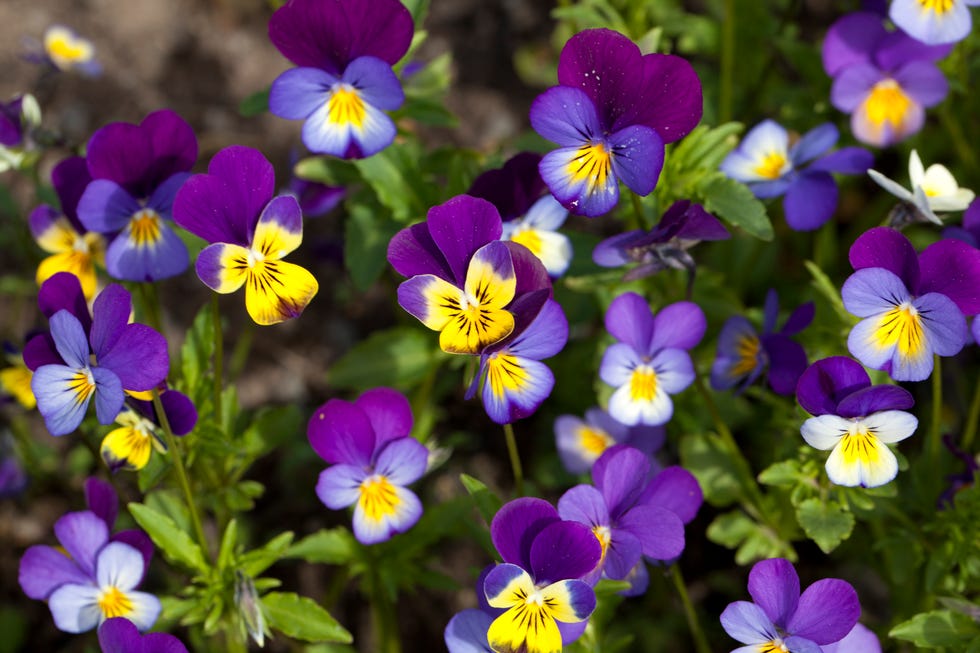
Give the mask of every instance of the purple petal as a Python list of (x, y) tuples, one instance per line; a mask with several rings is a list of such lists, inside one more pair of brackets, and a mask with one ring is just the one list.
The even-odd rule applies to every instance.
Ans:
[(615, 207), (619, 199), (619, 186), (606, 144), (601, 142), (590, 144), (562, 147), (545, 155), (539, 165), (539, 172), (555, 199), (569, 212), (590, 217), (595, 217), (605, 214)]
[(604, 499), (600, 491), (594, 487), (582, 484), (573, 487), (566, 491), (560, 498), (557, 505), (559, 515), (564, 520), (581, 523), (591, 528), (598, 526), (608, 526), (610, 522), (609, 513)]
[(393, 484), (403, 486), (413, 483), (425, 473), (428, 461), (428, 449), (412, 437), (403, 437), (389, 441), (381, 447), (374, 463), (375, 472), (384, 476)]
[(543, 583), (549, 584), (560, 580), (580, 578), (595, 568), (601, 557), (601, 546), (589, 528), (576, 522), (560, 521), (546, 526), (538, 533), (531, 544), (529, 555), (530, 567), (536, 584)]
[(847, 279), (842, 287), (841, 293), (843, 305), (850, 313), (863, 318), (881, 314), (911, 300), (911, 296), (902, 280), (889, 270), (879, 267), (859, 269)]
[(617, 267), (634, 261), (628, 251), (632, 247), (639, 246), (641, 241), (646, 241), (647, 233), (641, 230), (633, 230), (601, 241), (594, 249), (592, 255), (593, 262), (602, 267)]
[(269, 91), (269, 111), (275, 115), (288, 120), (306, 119), (327, 102), (331, 87), (338, 81), (337, 77), (319, 68), (302, 67), (286, 70), (273, 81)]
[(833, 643), (821, 645), (822, 653), (881, 653), (881, 645), (876, 635), (864, 625), (857, 623), (854, 627), (843, 639)]
[(980, 313), (980, 250), (958, 240), (946, 239), (930, 245), (919, 256), (921, 278), (916, 291), (921, 294), (932, 292), (938, 292), (950, 298), (966, 316)]
[(568, 322), (560, 305), (553, 300), (548, 300), (528, 327), (513, 340), (507, 347), (508, 352), (515, 355), (535, 360), (541, 360), (555, 355), (563, 349), (568, 339)]
[(786, 321), (779, 333), (788, 336), (792, 336), (797, 334), (809, 326), (813, 319), (815, 314), (815, 306), (813, 302), (806, 302), (795, 309)]
[(84, 584), (91, 582), (91, 576), (82, 570), (69, 556), (55, 548), (43, 545), (35, 545), (27, 548), (20, 561), (18, 579), (21, 588), (29, 598), (45, 601), (56, 588), (67, 583)]
[(136, 627), (130, 620), (123, 617), (116, 617), (105, 620), (98, 630), (98, 641), (103, 653), (142, 653), (143, 649), (142, 637)]
[(769, 385), (778, 395), (792, 395), (795, 391), (798, 381), (808, 364), (808, 360), (804, 348), (798, 343), (781, 334), (770, 334), (762, 338), (762, 347), (769, 359), (770, 363), (768, 374)]
[(92, 374), (96, 384), (95, 400), (96, 406), (96, 415), (100, 424), (111, 424), (122, 410), (125, 400), (124, 387), (116, 374), (111, 370), (100, 367), (92, 368)]
[(49, 322), (52, 336), (58, 353), (68, 366), (75, 369), (87, 368), (90, 362), (89, 357), (90, 353), (88, 340), (81, 324), (73, 315), (66, 310), (61, 310), (50, 318)]
[(846, 174), (864, 174), (873, 164), (873, 154), (864, 148), (856, 147), (845, 147), (820, 158), (807, 169), (813, 171), (822, 171)]
[(600, 138), (606, 132), (599, 120), (596, 107), (587, 93), (579, 88), (568, 86), (557, 86), (549, 89), (537, 97), (530, 107), (530, 121), (534, 130), (544, 138), (564, 147), (578, 147), (586, 144), (594, 138)]
[(608, 142), (613, 151), (612, 166), (615, 176), (636, 194), (644, 196), (652, 192), (659, 178), (664, 162), (664, 143), (657, 131), (639, 124), (623, 128), (608, 137)]
[(634, 119), (639, 108), (634, 106), (642, 96), (642, 83), (646, 77), (644, 61), (639, 48), (629, 39), (620, 33), (607, 29), (589, 29), (575, 34), (565, 43), (560, 56), (558, 70), (558, 80), (561, 85), (582, 90), (595, 106), (602, 127), (612, 131), (639, 121), (618, 121), (625, 114), (630, 119)]
[(78, 218), (76, 210), (79, 200), (92, 178), (89, 173), (85, 157), (70, 157), (61, 162), (52, 169), (51, 180), (59, 199), (61, 211), (72, 223), (80, 233), (84, 230)]
[(838, 189), (833, 177), (828, 172), (808, 171), (801, 174), (788, 189), (783, 201), (785, 216), (790, 227), (797, 231), (811, 231), (817, 229), (830, 220), (837, 207)]
[(862, 234), (853, 244), (849, 251), (849, 261), (856, 271), (864, 268), (879, 267), (887, 269), (899, 277), (910, 290), (919, 285), (919, 273), (920, 265), (915, 251), (910, 241), (900, 231), (887, 227), (875, 227)]
[(521, 152), (506, 161), (502, 168), (486, 171), (475, 179), (467, 194), (485, 199), (493, 203), (505, 222), (526, 214), (531, 207), (545, 192), (546, 188), (538, 172), (538, 165), (541, 158), (540, 154), (529, 152)]
[[(536, 299), (524, 305), (521, 309), (535, 315), (540, 311), (547, 299), (551, 297), (553, 290), (551, 279), (541, 260), (528, 249), (522, 245), (511, 241), (503, 241), (510, 253), (516, 280), (515, 297), (520, 297), (540, 291), (546, 291), (545, 296), (535, 295)], [(516, 300), (507, 308), (517, 313)], [(515, 315), (515, 319), (518, 323), (523, 322), (521, 315)]]
[(778, 637), (777, 630), (761, 607), (753, 603), (745, 601), (738, 601), (729, 604), (719, 617), (722, 625), (727, 634), (741, 643), (755, 645), (767, 643)]
[(831, 123), (824, 123), (807, 132), (790, 148), (790, 157), (794, 167), (798, 168), (807, 162), (821, 155), (835, 145), (839, 138), (839, 130)]
[(108, 350), (97, 354), (100, 367), (112, 370), (119, 378), (126, 390), (143, 391), (154, 389), (163, 382), (169, 371), (169, 357), (165, 338), (149, 326), (139, 324), (129, 324), (122, 329), (118, 338)]
[[(877, 68), (869, 64), (858, 64), (845, 70), (835, 78), (832, 85), (830, 98), (833, 106), (839, 110), (848, 113), (854, 112), (865, 100), (876, 84), (885, 79), (886, 75)], [(852, 127), (854, 122), (852, 116)]]
[[(797, 605), (800, 598), (800, 582), (792, 563), (784, 559), (776, 558), (761, 561), (755, 564), (749, 574), (748, 591), (757, 605), (762, 608), (773, 623), (783, 628), (787, 628), (787, 621), (797, 612)], [(798, 633), (791, 628), (790, 632)]]
[(342, 509), (352, 505), (358, 501), (361, 495), (360, 485), (368, 476), (363, 467), (345, 464), (336, 464), (322, 471), (319, 476), (315, 491), (318, 497), (325, 506), (334, 510)]
[[(683, 212), (683, 218), (680, 227), (673, 236), (679, 239), (684, 239), (704, 241), (728, 240), (732, 236), (718, 219), (706, 211), (700, 204), (690, 202)], [(658, 228), (663, 227), (670, 210), (669, 208)], [(681, 202), (675, 202), (672, 208)]]
[(847, 396), (857, 391), (871, 386), (870, 378), (862, 366), (851, 358), (837, 356), (819, 360), (812, 364), (802, 375), (797, 386), (797, 398), (801, 406), (812, 415), (836, 414), (838, 404)]
[(859, 63), (870, 63), (874, 50), (886, 33), (881, 16), (867, 12), (855, 12), (846, 15), (835, 22), (827, 32), (822, 47), (822, 59), (824, 68), (828, 75), (835, 77), (843, 70)]
[(141, 210), (142, 206), (125, 188), (113, 181), (106, 179), (96, 179), (89, 183), (79, 201), (77, 210), (79, 219), (86, 230), (102, 233), (110, 233), (122, 230), (129, 222), (133, 215)]
[(637, 564), (641, 563), (643, 554), (641, 542), (635, 534), (629, 530), (622, 528), (612, 528), (610, 538), (601, 570), (608, 577), (615, 580), (621, 580), (626, 578)]
[(605, 324), (607, 331), (620, 341), (626, 344), (639, 353), (646, 354), (652, 349), (651, 341), (654, 337), (655, 323), (652, 312), (646, 300), (635, 292), (627, 292), (615, 298), (610, 305), (605, 315)]
[(631, 446), (619, 444), (606, 450), (593, 466), (592, 475), (594, 484), (601, 492), (613, 520), (631, 508), (643, 492), (650, 469), (650, 459), (644, 454)]
[(892, 385), (879, 385), (859, 390), (849, 395), (840, 401), (837, 410), (837, 414), (846, 418), (866, 416), (876, 412), (888, 410), (910, 410), (914, 404), (914, 399), (908, 391), (900, 387)]
[(500, 508), (491, 522), (491, 537), (494, 545), (504, 562), (515, 564), (525, 569), (531, 569), (530, 551), (532, 542), (545, 527), (560, 520), (557, 510), (548, 502), (538, 498), (521, 498), (509, 502)]
[(652, 479), (638, 500), (638, 503), (655, 506), (672, 511), (686, 524), (692, 521), (703, 503), (703, 494), (696, 478), (687, 470), (678, 466), (672, 466), (664, 469)]
[(689, 134), (700, 121), (703, 113), (703, 103), (701, 83), (695, 71), (688, 61), (679, 56), (653, 53), (642, 56), (643, 79), (638, 83), (628, 80), (629, 72), (625, 75), (627, 88), (635, 93), (630, 111), (625, 111), (611, 126), (612, 131), (630, 124), (642, 124), (655, 129), (665, 143), (672, 143)]
[(382, 444), (390, 440), (407, 436), (411, 433), (413, 422), (411, 407), (406, 397), (395, 389), (379, 387), (366, 391), (355, 400), (354, 404), (364, 412), (370, 422), (376, 437), (376, 448), (380, 448)]
[(836, 642), (848, 634), (855, 625), (860, 615), (861, 609), (857, 594), (850, 584), (838, 579), (822, 579), (810, 585), (799, 598), (799, 603), (795, 612), (786, 624), (787, 630), (797, 636), (807, 638), (820, 645)]
[(706, 318), (704, 313), (698, 305), (692, 302), (683, 301), (667, 305), (659, 311), (654, 319), (654, 331), (647, 353), (651, 353), (662, 348), (691, 349), (700, 342), (706, 330)]
[[(497, 424), (507, 424), (532, 415), (550, 394), (553, 389), (555, 380), (552, 372), (545, 364), (523, 357), (513, 356), (506, 360), (506, 367), (502, 369), (496, 368), (496, 356), (491, 356), (487, 361), (488, 374), (482, 393), (483, 403), (489, 417)], [(514, 373), (516, 377), (505, 382), (501, 377)], [(511, 382), (515, 387), (508, 387)]]
[(925, 107), (932, 107), (943, 101), (948, 93), (949, 85), (945, 75), (934, 64), (924, 61), (912, 61), (905, 65), (895, 73), (894, 79), (910, 98)]
[(455, 279), (454, 274), (430, 234), (428, 224), (423, 222), (401, 230), (389, 242), (387, 253), (387, 259), (394, 269), (403, 276), (410, 277), (425, 274), (432, 274), (445, 280), (454, 282), (458, 284), (463, 282)]
[(158, 223), (159, 234), (153, 243), (141, 242), (138, 236), (133, 234), (130, 225), (112, 241), (105, 253), (106, 268), (110, 275), (118, 279), (130, 281), (149, 282), (173, 277), (185, 271), (189, 265), (189, 255), (185, 244), (164, 219)]
[(762, 330), (764, 334), (775, 332), (776, 323), (778, 318), (779, 308), (778, 293), (774, 288), (770, 288), (766, 294), (763, 310), (763, 323)]
[(461, 194), (442, 204), (432, 207), (427, 214), (427, 223), (432, 240), (446, 259), (458, 287), (463, 287), (470, 258), (480, 248), (492, 241), (499, 240), (502, 232), (502, 222), (494, 206), (485, 200)]
[(602, 381), (617, 388), (630, 380), (633, 369), (639, 365), (643, 364), (643, 355), (626, 343), (616, 343), (607, 348), (600, 363), (599, 375)]
[(384, 111), (394, 111), (401, 107), (405, 98), (401, 83), (389, 64), (375, 57), (365, 56), (353, 60), (345, 70), (341, 79), (358, 90), (361, 96), (367, 103)]
[(86, 480), (84, 487), (85, 500), (89, 510), (101, 518), (111, 531), (118, 513), (118, 499), (115, 491), (110, 483), (93, 477)]
[[(197, 423), (198, 415), (196, 408), (190, 398), (182, 393), (175, 390), (168, 390), (160, 396), (162, 405), (171, 429), (174, 434), (180, 436), (189, 433)], [(153, 418), (159, 423), (159, 419), (154, 409)]]
[(98, 358), (105, 353), (115, 345), (128, 323), (132, 309), (131, 295), (126, 289), (117, 284), (110, 284), (99, 295), (93, 304), (93, 320), (89, 339), (93, 351)]
[[(717, 354), (712, 366), (710, 379), (711, 387), (716, 390), (729, 389), (741, 383), (747, 385), (754, 381), (762, 371), (764, 363), (757, 350), (748, 360), (745, 353), (751, 354), (754, 350), (746, 345), (759, 338), (755, 328), (748, 319), (742, 316), (733, 316), (726, 321), (718, 337)], [(749, 361), (752, 361), (753, 367), (746, 372)], [(746, 352), (742, 352), (743, 343), (746, 343), (745, 348)]]
[(339, 399), (331, 399), (320, 407), (310, 418), (307, 431), (309, 442), (316, 453), (328, 463), (340, 463), (364, 467), (370, 466), (375, 448), (375, 435), (371, 422), (363, 410), (356, 405)]
[(109, 528), (103, 519), (93, 512), (89, 511), (79, 511), (65, 514), (54, 524), (54, 532), (60, 543), (82, 571), (91, 578), (95, 577), (97, 555), (109, 540)]
[(83, 420), (91, 398), (87, 397), (82, 401), (78, 401), (79, 394), (72, 389), (78, 374), (78, 369), (56, 364), (48, 364), (39, 366), (34, 372), (31, 381), (31, 389), (37, 401), (37, 407), (45, 421), (45, 426), (51, 434), (56, 436), (65, 435), (75, 430)]
[(645, 505), (639, 505), (630, 510), (619, 519), (618, 527), (629, 532), (639, 539), (643, 555), (656, 560), (669, 560), (675, 558), (681, 554), (685, 546), (684, 525), (678, 514), (664, 508)]
[(917, 298), (913, 305), (922, 317), (922, 324), (926, 332), (926, 337), (929, 346), (933, 352), (941, 356), (954, 356), (969, 340), (966, 321), (959, 309), (947, 296), (939, 293), (929, 293)]
[(60, 272), (53, 275), (42, 284), (39, 291), (38, 300), (39, 308), (44, 315), (49, 318), (62, 309), (67, 310), (77, 318), (87, 333), (91, 328), (91, 318), (88, 307), (79, 279), (73, 274), (66, 272)]
[(953, 48), (952, 44), (929, 45), (899, 30), (887, 33), (878, 46), (874, 54), (874, 62), (884, 70), (896, 70), (908, 62), (917, 61), (935, 62), (945, 58), (949, 55)]
[(444, 632), (444, 639), (449, 653), (493, 653), (487, 639), (487, 632), (495, 617), (483, 611), (475, 609), (468, 609), (455, 614), (450, 620)]
[(100, 594), (99, 588), (91, 583), (82, 585), (66, 584), (61, 586), (52, 593), (48, 601), (53, 620), (57, 628), (65, 632), (76, 634), (88, 631), (96, 627), (102, 615), (98, 602)]

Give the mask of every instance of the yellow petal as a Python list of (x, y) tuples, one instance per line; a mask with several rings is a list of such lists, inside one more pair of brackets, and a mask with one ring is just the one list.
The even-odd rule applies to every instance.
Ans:
[(249, 314), (255, 322), (261, 325), (275, 324), (299, 316), (318, 291), (318, 283), (311, 273), (300, 266), (276, 260), (257, 261), (254, 266), (247, 271), (246, 294), (246, 307)]

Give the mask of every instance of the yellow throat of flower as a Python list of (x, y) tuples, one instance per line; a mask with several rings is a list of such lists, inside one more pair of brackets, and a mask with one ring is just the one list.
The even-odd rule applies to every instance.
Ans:
[(887, 122), (893, 129), (899, 128), (912, 106), (912, 102), (901, 87), (895, 80), (888, 78), (876, 83), (865, 101), (866, 111), (868, 119), (874, 126), (880, 128)]

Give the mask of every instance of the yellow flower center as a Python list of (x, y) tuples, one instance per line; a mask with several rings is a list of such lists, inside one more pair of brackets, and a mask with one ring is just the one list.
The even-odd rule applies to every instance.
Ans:
[(593, 454), (597, 458), (608, 448), (614, 444), (614, 440), (604, 430), (582, 426), (578, 433), (580, 446), (590, 454)]
[(90, 369), (86, 368), (81, 370), (76, 371), (68, 385), (68, 389), (75, 394), (75, 400), (76, 405), (81, 404), (89, 399), (96, 389), (96, 384)]
[(591, 142), (578, 148), (576, 155), (569, 163), (567, 169), (574, 183), (586, 182), (588, 187), (588, 193), (592, 193), (607, 186), (607, 181), (611, 171), (611, 151), (607, 150), (602, 142), (595, 143)]
[(867, 115), (870, 122), (880, 128), (887, 122), (894, 130), (900, 127), (912, 105), (912, 101), (905, 93), (901, 87), (895, 80), (888, 78), (877, 83), (872, 89), (865, 101)]
[(369, 520), (377, 522), (389, 515), (395, 514), (399, 500), (394, 487), (385, 476), (375, 474), (362, 481), (360, 488), (359, 504), (365, 515)]
[(743, 376), (752, 372), (756, 367), (758, 363), (758, 356), (760, 349), (760, 341), (755, 335), (746, 335), (738, 340), (736, 347), (736, 352), (738, 360), (732, 371), (733, 376)]
[(781, 639), (777, 638), (777, 639), (764, 643), (759, 646), (758, 653), (785, 653), (789, 651)]
[(611, 540), (611, 530), (606, 526), (598, 525), (592, 528), (592, 532), (600, 544), (601, 548), (601, 556), (600, 560), (604, 560)]
[(657, 381), (656, 372), (651, 368), (642, 364), (634, 370), (630, 378), (630, 397), (633, 402), (645, 401), (646, 402), (652, 401), (656, 393), (657, 385)]
[(133, 215), (129, 224), (130, 239), (136, 247), (152, 247), (159, 241), (161, 234), (161, 217), (152, 209), (142, 209)]
[(952, 10), (955, 4), (955, 0), (918, 0), (919, 5), (922, 7), (923, 11), (930, 11), (941, 15)]
[(346, 84), (338, 84), (333, 89), (328, 100), (327, 110), (329, 122), (342, 125), (351, 125), (357, 128), (362, 128), (366, 115), (365, 104), (354, 88)]
[(773, 180), (778, 179), (788, 170), (789, 166), (788, 160), (783, 152), (775, 151), (770, 151), (763, 156), (761, 160), (755, 168), (754, 172), (759, 176), (765, 179)]
[(133, 605), (131, 599), (124, 593), (114, 586), (110, 586), (102, 591), (97, 600), (98, 606), (105, 618), (122, 617), (126, 616), (133, 611)]
[(851, 466), (861, 462), (868, 468), (879, 463), (882, 454), (880, 449), (884, 446), (873, 432), (869, 431), (862, 423), (856, 423), (847, 434), (843, 436), (839, 445), (845, 465)]
[(533, 253), (536, 257), (541, 258), (543, 243), (542, 239), (537, 231), (531, 228), (523, 228), (517, 230), (511, 235), (510, 240), (524, 246)]
[(873, 335), (879, 348), (889, 348), (896, 345), (899, 352), (904, 356), (914, 355), (921, 351), (924, 344), (924, 336), (922, 319), (917, 309), (908, 302), (904, 302), (883, 315)]

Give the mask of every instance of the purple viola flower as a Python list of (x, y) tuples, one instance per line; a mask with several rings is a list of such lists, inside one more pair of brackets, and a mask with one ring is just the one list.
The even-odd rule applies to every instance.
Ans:
[(721, 615), (721, 625), (731, 637), (748, 646), (736, 651), (787, 651), (791, 653), (821, 653), (821, 646), (840, 641), (850, 632), (857, 622), (861, 609), (857, 593), (848, 582), (838, 579), (823, 579), (811, 584), (801, 595), (799, 578), (791, 563), (784, 559), (767, 559), (755, 564), (749, 574), (748, 590), (754, 602), (740, 601), (730, 603)]
[(718, 391), (738, 386), (740, 391), (750, 385), (768, 368), (768, 383), (776, 394), (789, 395), (794, 393), (798, 379), (809, 364), (803, 346), (790, 339), (811, 324), (814, 316), (814, 303), (808, 302), (796, 308), (778, 332), (776, 327), (779, 310), (778, 296), (774, 288), (767, 292), (761, 336), (745, 316), (735, 316), (728, 319), (719, 334), (718, 347), (710, 378), (711, 386)]
[(568, 237), (556, 231), (565, 223), (568, 213), (550, 194), (544, 195), (547, 189), (537, 169), (542, 155), (524, 151), (509, 159), (501, 168), (488, 171), (478, 176), (467, 194), (488, 200), (496, 207), (503, 221), (501, 240), (510, 240), (525, 246), (540, 259), (551, 277), (557, 278), (567, 270), (572, 258), (572, 247)]
[(398, 0), (291, 0), (274, 13), (269, 23), (269, 38), (282, 54), (298, 67), (284, 72), (272, 83), (269, 99), (270, 112), (285, 119), (304, 120), (301, 139), (310, 151), (345, 158), (369, 157), (388, 146), (396, 135), (395, 125), (384, 112), (398, 109), (404, 101), (404, 92), (392, 67), (408, 50), (414, 30), (411, 14)]
[(896, 25), (914, 39), (929, 45), (951, 44), (962, 40), (970, 34), (972, 23), (969, 7), (980, 5), (980, 0), (945, 0), (941, 2), (918, 0), (892, 0), (889, 12), (889, 16)]
[(174, 218), (177, 224), (211, 244), (199, 253), (196, 263), (196, 272), (203, 283), (220, 295), (235, 292), (244, 286), (246, 309), (252, 319), (259, 325), (276, 324), (299, 316), (319, 290), (316, 278), (305, 268), (281, 260), (303, 242), (302, 213), (296, 198), (288, 195), (273, 196), (275, 186), (274, 171), (270, 162), (256, 149), (240, 146), (230, 146), (217, 152), (208, 164), (208, 173), (195, 175), (186, 181), (174, 201)]
[(784, 212), (788, 225), (796, 231), (808, 231), (817, 229), (830, 220), (837, 207), (838, 189), (832, 173), (851, 174), (864, 174), (873, 163), (873, 155), (863, 148), (847, 147), (829, 153), (839, 138), (839, 132), (833, 124), (825, 123), (809, 131), (791, 146), (789, 133), (783, 127), (771, 120), (766, 120), (751, 129), (736, 149), (727, 155), (719, 168), (728, 176), (747, 185), (756, 197), (765, 199), (783, 195)]
[[(90, 401), (95, 400), (97, 418), (102, 425), (111, 423), (123, 407), (126, 391), (142, 392), (152, 390), (162, 383), (168, 373), (169, 361), (166, 339), (147, 325), (128, 323), (132, 307), (130, 293), (119, 285), (109, 284), (96, 299), (90, 319), (77, 278), (66, 273), (59, 273), (44, 283), (39, 296), (40, 309), (49, 317), (50, 335), (35, 336), (25, 348), (25, 362), (34, 372), (31, 383), (39, 411), (52, 435), (64, 435), (75, 430), (84, 418)], [(76, 297), (74, 301), (60, 303), (61, 293)]]
[(684, 200), (675, 201), (663, 215), (658, 225), (650, 231), (634, 230), (609, 238), (599, 243), (593, 251), (593, 262), (603, 267), (617, 267), (633, 263), (640, 263), (624, 275), (624, 281), (636, 280), (669, 268), (687, 270), (689, 274), (688, 288), (690, 293), (696, 268), (694, 260), (686, 250), (701, 241), (727, 240), (731, 237), (727, 229), (699, 204)]
[[(327, 214), (341, 202), (346, 195), (346, 189), (342, 187), (336, 187), (300, 178), (294, 172), (289, 181), (284, 193), (296, 197), (304, 217), (309, 218), (320, 217)], [(298, 158), (296, 152), (292, 151), (290, 155), (290, 167), (294, 169)]]
[(188, 653), (187, 649), (179, 639), (167, 633), (150, 633), (142, 636), (135, 624), (128, 619), (121, 617), (113, 617), (103, 622), (98, 631), (98, 638), (102, 653)]
[(558, 502), (559, 515), (564, 519), (587, 525), (601, 546), (601, 560), (590, 576), (597, 581), (601, 574), (616, 580), (625, 579), (644, 556), (655, 559), (665, 560), (679, 556), (685, 547), (684, 524), (676, 513), (652, 503), (641, 502), (640, 498), (648, 483), (651, 466), (648, 456), (642, 452), (626, 445), (617, 445), (604, 453), (593, 467), (592, 476), (594, 485), (578, 485), (565, 492)]
[(842, 639), (834, 643), (829, 644), (825, 644), (821, 646), (822, 653), (881, 653), (881, 646), (877, 636), (869, 629), (861, 623), (857, 623), (847, 635)]
[[(965, 242), (975, 248), (980, 249), (980, 198), (973, 201), (965, 211), (961, 227), (951, 226), (944, 229), (942, 233), (943, 238), (951, 238)], [(974, 343), (980, 343), (980, 317), (974, 317), (972, 322), (971, 333)]]
[(612, 302), (605, 316), (606, 329), (619, 341), (606, 349), (598, 373), (604, 382), (616, 388), (609, 400), (608, 411), (614, 419), (631, 426), (636, 424), (661, 425), (669, 421), (673, 413), (673, 404), (669, 396), (687, 388), (695, 379), (695, 370), (688, 351), (701, 341), (706, 328), (706, 319), (701, 309), (692, 302), (678, 302), (664, 307), (655, 317), (646, 301), (636, 293), (629, 292), (621, 295)]
[(860, 364), (846, 357), (830, 357), (816, 362), (803, 373), (798, 384), (797, 397), (801, 406), (814, 416), (805, 421), (800, 432), (808, 444), (819, 450), (832, 450), (825, 466), (829, 477), (836, 485), (874, 487), (888, 483), (897, 475), (898, 462), (886, 444), (898, 442), (912, 435), (918, 426), (917, 418), (907, 412), (915, 403), (909, 392), (897, 386), (887, 385), (872, 386), (869, 375)]
[[(0, 144), (1, 148), (17, 148), (23, 145), (25, 140), (24, 126), (25, 120), (23, 108), (26, 96), (18, 95), (8, 102), (0, 102)], [(30, 100), (37, 104), (35, 100)]]
[(155, 596), (137, 591), (152, 557), (153, 548), (148, 537), (141, 531), (125, 531), (110, 535), (118, 510), (117, 497), (109, 484), (90, 478), (84, 487), (89, 510), (67, 513), (56, 522), (54, 528), (61, 547), (38, 545), (28, 548), (21, 559), (19, 570), (19, 585), (30, 598), (47, 601), (57, 627), (65, 632), (79, 633), (91, 630), (111, 617), (124, 617), (132, 622), (142, 631), (152, 626), (161, 610), (160, 602)]
[(444, 631), (444, 639), (449, 653), (495, 653), (494, 649), (490, 648), (487, 636), (490, 627), (494, 621), (496, 616), (492, 610), (467, 609), (456, 614), (451, 618)]
[(531, 126), (543, 137), (560, 147), (545, 155), (539, 166), (541, 176), (556, 199), (571, 212), (592, 217), (605, 214), (618, 203), (620, 181), (638, 195), (647, 195), (654, 189), (664, 163), (664, 145), (679, 140), (697, 125), (702, 115), (702, 98), (700, 81), (689, 63), (678, 56), (661, 54), (642, 54), (639, 48), (623, 34), (607, 29), (593, 29), (578, 33), (565, 44), (559, 59), (558, 86), (549, 89), (535, 100), (530, 111)]
[(841, 293), (845, 309), (862, 319), (852, 330), (847, 341), (850, 354), (869, 367), (884, 370), (896, 381), (920, 381), (929, 377), (933, 368), (933, 355), (950, 356), (956, 355), (969, 340), (965, 316), (980, 314), (980, 251), (959, 240), (945, 239), (933, 244), (917, 255), (910, 241), (899, 231), (886, 227), (876, 227), (861, 235), (850, 248), (849, 259), (855, 271), (844, 283)]
[(389, 243), (387, 258), (396, 271), (409, 278), (398, 287), (398, 303), (431, 330), (440, 331), (440, 348), (449, 353), (478, 354), (514, 333), (517, 325), (530, 324), (552, 294), (551, 281), (541, 261), (525, 247), (513, 242), (501, 242), (502, 222), (495, 208), (487, 201), (462, 194), (430, 209), (426, 221), (399, 231)]
[(666, 430), (661, 426), (652, 426), (642, 425), (628, 426), (618, 421), (601, 408), (595, 407), (586, 411), (584, 420), (572, 415), (561, 415), (555, 421), (554, 428), (558, 453), (563, 464), (570, 473), (577, 474), (589, 472), (593, 465), (606, 450), (617, 444), (626, 444), (639, 450), (649, 457), (662, 447), (666, 438)]
[(189, 176), (198, 154), (197, 140), (190, 125), (172, 110), (162, 110), (151, 113), (138, 125), (122, 122), (112, 123), (95, 132), (87, 145), (87, 167), (92, 178), (78, 202), (78, 218), (89, 231), (114, 235), (106, 251), (106, 269), (112, 277), (129, 281), (153, 281), (172, 277), (187, 269), (189, 262), (187, 248), (171, 226), (173, 203), (178, 190)]
[(901, 141), (919, 131), (924, 123), (925, 109), (936, 105), (944, 99), (948, 91), (948, 82), (934, 63), (950, 53), (950, 46), (928, 46), (899, 31), (890, 32), (885, 29), (882, 16), (869, 12), (857, 12), (844, 16), (832, 25), (825, 38), (822, 49), (824, 70), (833, 78), (831, 102), (840, 111), (851, 114), (851, 131), (859, 141), (880, 147), (886, 147)]
[(594, 570), (601, 557), (601, 546), (587, 526), (576, 522), (563, 521), (554, 507), (543, 499), (523, 498), (504, 504), (490, 523), (492, 541), (503, 561), (488, 573), (482, 586), (489, 607), (504, 611), (490, 623), (486, 638), (493, 651), (541, 653), (557, 651), (581, 635), (596, 604), (593, 588), (581, 579)]
[(353, 519), (353, 531), (356, 538), (364, 544), (376, 544), (411, 528), (422, 515), (422, 505), (417, 496), (405, 487), (419, 479), (426, 471), (428, 456), (427, 448), (410, 436), (413, 420), (409, 401), (397, 391), (387, 388), (375, 388), (364, 393), (353, 403), (337, 399), (330, 400), (318, 409), (310, 419), (307, 434), (311, 445), (318, 455), (332, 465), (320, 474), (315, 493), (328, 508), (340, 510), (356, 503)]

